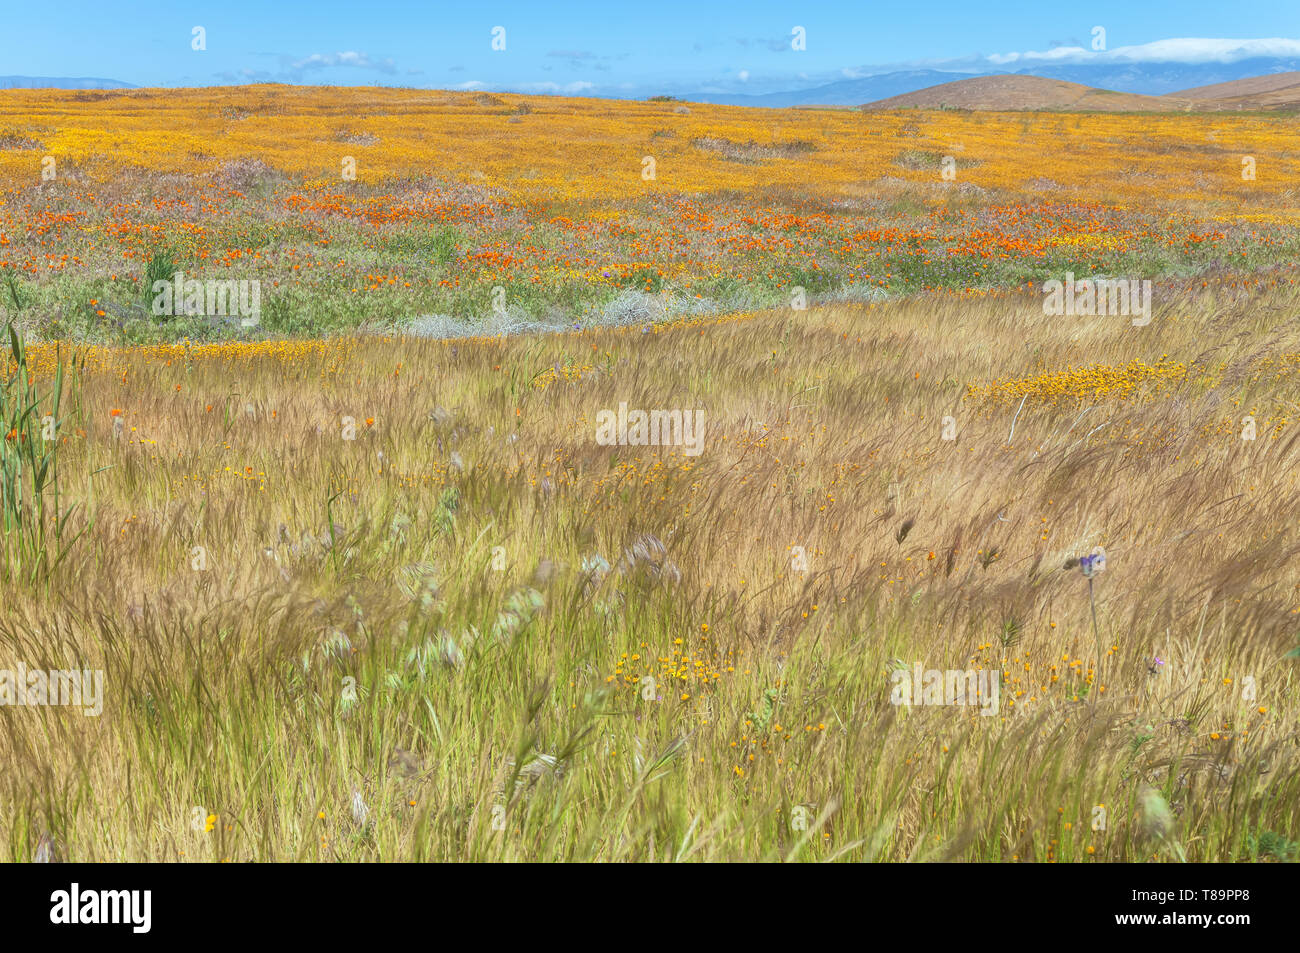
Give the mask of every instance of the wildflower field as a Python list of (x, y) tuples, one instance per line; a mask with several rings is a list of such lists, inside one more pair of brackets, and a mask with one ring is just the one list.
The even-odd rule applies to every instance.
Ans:
[(121, 343), (224, 337), (230, 329), (183, 315), (151, 321), (149, 291), (158, 276), (260, 280), (263, 286), (262, 334), (297, 335), (360, 328), (455, 328), (470, 334), (486, 315), (502, 327), (607, 323), (788, 305), (793, 287), (824, 298), (857, 300), (928, 290), (965, 295), (1038, 282), (1063, 272), (1181, 276), (1255, 270), (1295, 257), (1300, 158), (1288, 117), (1251, 113), (1092, 115), (830, 110), (779, 110), (416, 91), (260, 86), (183, 91), (8, 91), (0, 102), (0, 266), (4, 307), (23, 313), (41, 335)]
[[(1079, 114), (756, 109), (419, 91), (257, 87), (209, 90), (0, 93), (0, 296), (8, 363), (0, 419), (0, 667), (103, 670), (102, 713), (8, 700), (0, 709), (0, 842), (7, 860), (471, 860), (1290, 861), (1300, 852), (1300, 484), (1300, 313), (1295, 116), (1276, 114)], [(151, 311), (152, 282), (176, 275), (260, 282), (261, 319), (252, 325)], [(1066, 275), (1132, 275), (1151, 281), (1149, 324), (1114, 315), (1044, 316), (1042, 286)], [(625, 407), (692, 411), (699, 446), (597, 440), (601, 417)], [(917, 670), (984, 672), (1001, 686), (995, 708), (897, 698)]]

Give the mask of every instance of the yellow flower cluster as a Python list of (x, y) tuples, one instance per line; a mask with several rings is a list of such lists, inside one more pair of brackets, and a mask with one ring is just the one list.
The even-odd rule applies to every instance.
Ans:
[(968, 386), (964, 399), (1001, 404), (1018, 402), (1027, 397), (1053, 404), (1069, 401), (1109, 399), (1129, 400), (1152, 395), (1164, 386), (1185, 381), (1189, 370), (1184, 363), (1162, 358), (1153, 364), (1138, 360), (1117, 366), (1097, 364), (1045, 373), (1031, 377), (997, 380), (987, 384), (974, 383)]

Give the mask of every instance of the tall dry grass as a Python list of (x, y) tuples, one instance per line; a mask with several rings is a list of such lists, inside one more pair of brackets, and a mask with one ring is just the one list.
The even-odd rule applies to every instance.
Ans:
[[(105, 352), (91, 355), (80, 386), (85, 425), (60, 436), (63, 490), (87, 531), (55, 571), (49, 593), (12, 583), (1, 592), (0, 665), (103, 667), (108, 697), (98, 719), (62, 708), (0, 708), (0, 826), (10, 860), (28, 859), (45, 833), (73, 860), (807, 859), (1097, 861), (1287, 858), (1300, 821), (1296, 736), (1297, 533), (1297, 291), (1285, 284), (1163, 299), (1147, 328), (1116, 318), (1044, 318), (1036, 304), (934, 298), (545, 337), (443, 342), (378, 338)], [(984, 667), (1004, 674), (1001, 710), (891, 705), (889, 671), (918, 662), (937, 669)], [(597, 445), (595, 416), (619, 406), (704, 410), (705, 451)], [(1100, 544), (1110, 557), (1095, 586), (1104, 657), (1097, 659), (1086, 580), (1063, 565)], [(1171, 810), (1171, 824), (1141, 807), (1153, 789)], [(1247, 413), (1259, 423), (1255, 441), (1240, 438)]]

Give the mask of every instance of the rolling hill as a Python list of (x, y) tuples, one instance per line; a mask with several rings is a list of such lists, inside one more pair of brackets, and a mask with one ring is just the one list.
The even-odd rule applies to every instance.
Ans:
[(1183, 107), (1183, 103), (1170, 96), (1158, 97), (1104, 90), (1077, 83), (1028, 75), (1006, 74), (959, 80), (872, 102), (862, 108), (872, 110), (953, 108), (1002, 111), (1017, 110), (1073, 109), (1085, 111), (1161, 111)]
[(1173, 95), (1179, 99), (1193, 101), (1195, 105), (1212, 104), (1212, 108), (1225, 109), (1260, 109), (1285, 108), (1300, 105), (1300, 70), (1246, 78), (1183, 90)]
[(1102, 112), (1268, 110), (1300, 107), (1300, 71), (1287, 71), (1200, 86), (1156, 96), (1114, 91), (1049, 77), (1014, 74), (975, 77), (949, 82), (871, 102), (861, 108), (871, 110), (955, 108), (982, 111), (1049, 110), (1072, 110)]

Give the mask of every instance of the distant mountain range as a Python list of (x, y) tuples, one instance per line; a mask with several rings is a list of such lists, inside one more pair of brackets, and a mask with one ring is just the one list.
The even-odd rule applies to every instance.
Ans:
[[(675, 98), (690, 102), (759, 107), (830, 106), (855, 107), (867, 104), (880, 108), (925, 106), (934, 96), (909, 96), (962, 80), (1003, 77), (1004, 81), (986, 86), (975, 83), (957, 91), (966, 98), (941, 100), (944, 104), (974, 108), (1055, 108), (1054, 102), (1078, 95), (1075, 108), (1094, 108), (1099, 99), (1095, 94), (1059, 87), (1050, 93), (1048, 102), (1039, 102), (1038, 91), (1015, 81), (1014, 77), (1037, 78), (1086, 87), (1091, 91), (1130, 94), (1134, 97), (1168, 97), (1165, 103), (1153, 108), (1179, 108), (1176, 97), (1223, 99), (1218, 89), (1224, 84), (1255, 78), (1268, 85), (1268, 77), (1300, 70), (1299, 58), (1257, 57), (1228, 62), (1145, 62), (1053, 65), (1041, 64), (1027, 69), (967, 71), (927, 69), (898, 70), (797, 89), (754, 94), (682, 91)], [(108, 78), (0, 76), (0, 89), (34, 89), (107, 90), (140, 88), (132, 84)], [(1225, 103), (1222, 108), (1291, 105), (1292, 93), (1255, 102)], [(1003, 106), (995, 107), (986, 102), (988, 90), (999, 90)], [(1126, 102), (1116, 99), (1112, 108), (1146, 108), (1133, 99)], [(1022, 88), (1034, 93), (1018, 104), (1011, 93)], [(1196, 91), (1207, 86), (1211, 91), (1199, 96)], [(1242, 87), (1234, 95), (1253, 91)], [(935, 93), (949, 95), (947, 88)]]
[(1230, 63), (1209, 62), (1205, 63), (1150, 62), (1123, 64), (1040, 65), (1030, 69), (959, 72), (924, 69), (889, 72), (801, 89), (754, 95), (711, 93), (687, 94), (678, 97), (690, 101), (730, 105), (781, 108), (796, 106), (856, 106), (906, 94), (944, 83), (984, 76), (1033, 76), (1064, 81), (1090, 87), (1149, 96), (1159, 96), (1197, 87), (1214, 85), (1246, 78), (1300, 70), (1300, 59), (1268, 57), (1245, 59)]
[(0, 76), (0, 89), (37, 89), (46, 88), (84, 90), (122, 89), (137, 88), (131, 84), (112, 79), (90, 78), (8, 76)]
[(822, 105), (835, 106), (853, 106), (983, 74), (954, 72), (924, 69), (893, 72), (862, 78), (839, 81), (802, 90), (785, 91), (754, 95), (702, 93), (677, 97), (691, 101), (715, 104), (775, 108)]

